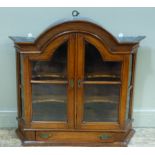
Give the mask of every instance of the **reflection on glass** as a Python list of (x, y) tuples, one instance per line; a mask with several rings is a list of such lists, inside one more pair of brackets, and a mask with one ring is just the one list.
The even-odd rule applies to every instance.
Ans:
[(120, 95), (120, 86), (118, 85), (84, 85), (84, 95), (85, 93), (84, 100), (84, 121), (91, 122), (116, 122), (118, 119), (118, 107), (120, 99), (119, 97)]
[(133, 90), (132, 89), (132, 71), (133, 67), (132, 69), (133, 65), (133, 55), (131, 55), (130, 58), (129, 69), (128, 84), (128, 94), (127, 98), (126, 113), (126, 120), (130, 119), (130, 113), (129, 115), (130, 111), (130, 107), (131, 99), (131, 94)]
[(130, 100), (131, 95), (131, 91), (129, 89), (127, 99), (126, 112), (126, 120), (130, 119), (129, 118), (129, 112), (130, 106), (130, 102), (131, 98)]
[(67, 73), (67, 42), (66, 42), (56, 49), (56, 50), (52, 56), (50, 60), (46, 61), (33, 61), (32, 64), (32, 79), (35, 80), (62, 80), (66, 79)]
[(128, 79), (129, 77), (128, 84), (128, 88), (132, 83), (131, 84), (132, 80), (132, 70), (133, 60), (133, 56), (131, 54), (130, 58), (129, 67), (129, 75)]
[(47, 84), (32, 84), (32, 120), (35, 121), (65, 121), (67, 116), (66, 117), (67, 105), (66, 106), (67, 102), (66, 86), (64, 83), (64, 85), (60, 85), (52, 84), (53, 85)]
[(116, 81), (120, 80), (121, 68), (121, 63), (119, 62), (108, 61), (104, 61), (99, 52), (96, 48), (96, 47), (87, 42), (85, 42), (85, 80), (92, 80), (90, 81), (98, 80), (100, 81), (105, 80), (110, 81), (114, 80)]

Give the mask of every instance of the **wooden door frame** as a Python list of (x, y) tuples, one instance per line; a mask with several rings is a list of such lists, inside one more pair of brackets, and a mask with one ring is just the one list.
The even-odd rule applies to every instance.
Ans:
[(67, 60), (67, 73), (68, 77), (67, 81), (69, 81), (71, 79), (75, 80), (74, 79), (74, 52), (72, 51), (75, 51), (75, 36), (72, 32), (72, 34), (67, 34), (60, 36), (57, 38), (56, 38), (50, 42), (41, 54), (40, 53), (32, 54), (28, 54), (24, 55), (24, 61), (23, 59), (24, 65), (24, 96), (25, 109), (24, 107), (25, 113), (25, 128), (40, 129), (61, 129), (74, 128), (74, 88), (71, 88), (67, 82), (67, 94), (68, 98), (67, 107), (67, 122), (55, 121), (33, 121), (32, 118), (32, 94), (31, 75), (31, 61), (41, 61), (48, 60), (52, 56), (55, 51), (56, 48), (66, 41), (68, 41)]
[(121, 75), (121, 80), (122, 82), (120, 86), (120, 100), (118, 114), (119, 114), (118, 118), (118, 122), (86, 122), (82, 123), (84, 109), (83, 108), (83, 84), (79, 89), (76, 84), (77, 91), (75, 98), (76, 102), (76, 127), (77, 129), (88, 130), (119, 130), (124, 128), (125, 126), (125, 121), (126, 103), (127, 89), (126, 85), (128, 82), (128, 63), (128, 58), (127, 54), (126, 56), (119, 54), (114, 54), (110, 53), (106, 47), (103, 42), (102, 42), (97, 38), (89, 34), (83, 33), (77, 33), (77, 38), (76, 45), (77, 49), (76, 54), (76, 61), (75, 65), (76, 71), (76, 82), (77, 84), (77, 80), (83, 80), (84, 76), (84, 49), (85, 49), (84, 45), (84, 41), (88, 41), (89, 42), (97, 48), (101, 55), (104, 60), (110, 61), (114, 60), (115, 61), (120, 61), (122, 62)]

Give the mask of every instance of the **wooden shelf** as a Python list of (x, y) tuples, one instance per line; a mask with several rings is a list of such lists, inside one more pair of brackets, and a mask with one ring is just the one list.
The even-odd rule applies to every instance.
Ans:
[(50, 73), (44, 72), (40, 72), (40, 73), (32, 75), (32, 76), (33, 79), (38, 78), (61, 78), (61, 79), (66, 77), (66, 75), (61, 73)]
[[(34, 84), (68, 84), (68, 81), (62, 80), (31, 80), (31, 83)], [(121, 84), (121, 81), (84, 81), (81, 83), (86, 84), (99, 84), (97, 85), (103, 84), (107, 85), (108, 84), (117, 84), (115, 85), (120, 84)]]
[(96, 103), (94, 102), (101, 103), (110, 103), (115, 104), (113, 103), (117, 104), (119, 100), (119, 97), (118, 96), (114, 96), (110, 95), (112, 96), (93, 96), (85, 97), (84, 102), (87, 103)]
[(68, 82), (69, 81), (61, 80), (31, 80), (31, 83), (34, 84), (67, 84)]
[(100, 84), (98, 85), (103, 84), (121, 84), (121, 81), (84, 81), (81, 83), (86, 84)]
[[(119, 96), (114, 96), (115, 95), (111, 96), (93, 96), (85, 97), (84, 99), (84, 103), (106, 103), (117, 104), (119, 101)], [(62, 103), (67, 103), (67, 97), (61, 95), (57, 96), (59, 95), (55, 96), (57, 95), (46, 95), (42, 96), (39, 96), (33, 97), (32, 103), (42, 103), (51, 102), (55, 103), (53, 102)]]
[(86, 75), (86, 78), (89, 78), (87, 79), (92, 78), (120, 78), (120, 76), (116, 74), (112, 73), (90, 73)]
[(42, 103), (46, 102), (44, 103), (49, 102), (53, 102), (62, 103), (66, 103), (67, 101), (67, 97), (59, 95), (60, 96), (52, 95), (46, 95), (42, 96), (37, 96), (33, 98), (32, 103)]
[[(32, 75), (32, 79), (39, 78), (56, 78), (65, 79), (67, 77), (66, 74), (58, 73), (51, 73), (43, 72), (41, 73), (40, 73)], [(121, 77), (119, 75), (110, 73), (109, 74), (105, 73), (92, 73), (88, 74), (84, 77), (87, 79), (91, 79), (104, 78), (118, 79)]]

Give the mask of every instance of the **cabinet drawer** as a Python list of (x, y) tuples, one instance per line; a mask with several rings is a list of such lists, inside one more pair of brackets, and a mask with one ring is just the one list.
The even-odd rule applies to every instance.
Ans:
[(122, 137), (120, 133), (115, 133), (99, 132), (36, 132), (36, 140), (40, 141), (44, 141), (61, 142), (73, 142), (71, 143), (77, 142), (75, 143), (80, 142), (114, 142), (117, 138), (117, 140), (121, 138), (119, 137)]

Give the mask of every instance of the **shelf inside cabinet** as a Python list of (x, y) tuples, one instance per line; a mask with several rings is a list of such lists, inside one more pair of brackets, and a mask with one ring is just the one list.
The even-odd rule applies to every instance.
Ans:
[(96, 85), (105, 84), (103, 85), (111, 84), (109, 85), (114, 84), (121, 84), (121, 81), (83, 81), (83, 84), (98, 84)]
[(39, 72), (41, 73), (34, 74), (32, 75), (32, 79), (35, 80), (48, 80), (61, 79), (66, 79), (66, 75), (61, 73), (62, 74), (57, 73), (53, 73), (43, 72)]
[(42, 103), (51, 102), (51, 103), (55, 102), (60, 103), (66, 103), (67, 98), (65, 97), (67, 96), (56, 95), (58, 96), (54, 95), (44, 95), (40, 96), (34, 96), (32, 102), (33, 103)]
[(99, 78), (104, 77), (102, 78), (106, 77), (117, 78), (121, 77), (119, 75), (115, 74), (107, 74), (103, 73), (105, 74), (101, 73), (100, 74), (98, 73), (95, 73), (91, 74), (87, 74), (86, 77), (89, 78)]
[(34, 84), (66, 84), (69, 82), (65, 80), (31, 80), (31, 83)]
[(120, 74), (119, 76), (116, 72), (116, 74), (112, 73), (89, 73), (85, 75), (85, 80), (89, 80), (96, 81), (94, 80), (103, 81), (107, 81), (105, 80), (110, 81), (116, 81), (120, 80)]
[[(103, 82), (103, 84), (105, 83), (106, 85), (106, 81), (109, 82), (116, 84), (120, 84), (121, 82), (120, 83), (120, 79), (119, 75), (113, 74), (103, 74), (99, 73), (101, 74), (97, 73), (99, 74), (88, 74), (85, 76), (84, 83), (87, 83), (88, 84), (92, 82), (93, 83), (97, 82), (95, 83), (99, 84), (97, 83), (102, 84)], [(33, 83), (37, 83), (38, 80), (38, 83), (42, 81), (48, 82), (51, 81), (65, 81), (66, 77), (66, 75), (49, 73), (41, 73), (33, 75), (32, 74), (32, 78), (31, 82)]]
[[(34, 103), (44, 103), (48, 102), (55, 103), (53, 102), (60, 103), (66, 103), (67, 101), (67, 100), (66, 96), (60, 95), (46, 95), (42, 96), (34, 96), (32, 102), (32, 103), (36, 104)], [(118, 102), (119, 98), (119, 97), (114, 95), (112, 96), (93, 96), (85, 97), (85, 103), (103, 103), (116, 104)]]
[(93, 96), (85, 97), (85, 103), (108, 103), (111, 104), (109, 103), (113, 104), (117, 104), (117, 103), (119, 99), (119, 97), (114, 95), (112, 96), (113, 95), (109, 96)]

